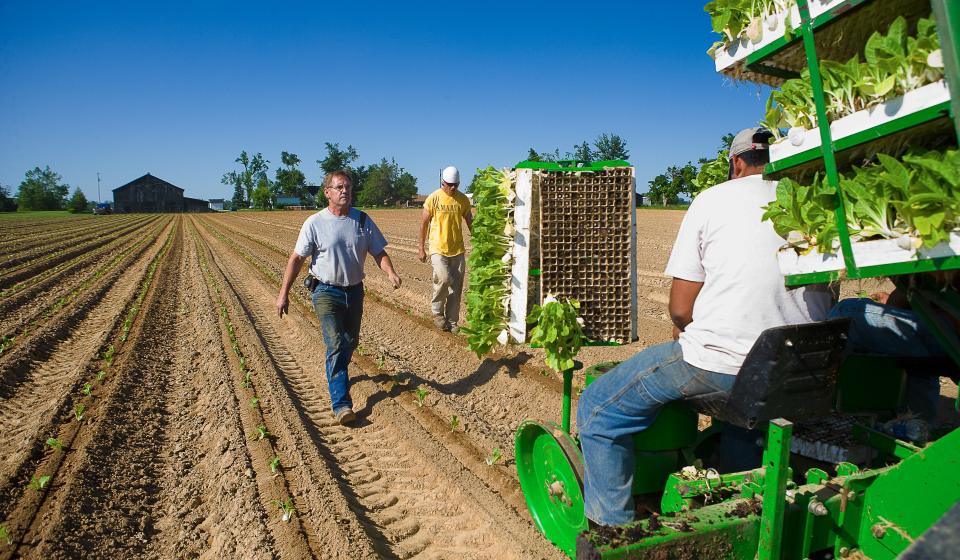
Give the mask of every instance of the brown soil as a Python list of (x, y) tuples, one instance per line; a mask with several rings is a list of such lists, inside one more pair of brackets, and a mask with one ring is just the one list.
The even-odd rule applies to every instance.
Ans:
[[(429, 319), (431, 266), (416, 259), (419, 210), (369, 212), (390, 241), (389, 251), (404, 284), (395, 291), (372, 263), (368, 263), (361, 345), (351, 365), (352, 393), (359, 417), (355, 427), (340, 427), (332, 416), (323, 369), (324, 347), (317, 320), (301, 287), (293, 295), (289, 315), (279, 318), (274, 307), (281, 274), (306, 212), (216, 214), (192, 216), (116, 216), (95, 220), (76, 218), (1, 224), (0, 256), (8, 257), (0, 277), (14, 279), (0, 298), (0, 335), (17, 334), (0, 358), (0, 522), (14, 544), (0, 543), (0, 560), (11, 557), (436, 558), (563, 558), (536, 530), (526, 510), (513, 463), (514, 431), (523, 419), (559, 420), (561, 383), (546, 367), (541, 351), (510, 346), (480, 360), (467, 349), (463, 337), (436, 331)], [(626, 346), (585, 348), (580, 355), (585, 363), (625, 359), (646, 346), (669, 339), (671, 326), (665, 312), (670, 281), (662, 275), (683, 212), (652, 210), (638, 213), (639, 340)], [(44, 251), (62, 251), (64, 236), (90, 244), (62, 258), (44, 258)], [(486, 461), (497, 448), (504, 459), (491, 466)], [(417, 389), (428, 391), (421, 407), (414, 395)], [(55, 437), (62, 450), (45, 443)]]

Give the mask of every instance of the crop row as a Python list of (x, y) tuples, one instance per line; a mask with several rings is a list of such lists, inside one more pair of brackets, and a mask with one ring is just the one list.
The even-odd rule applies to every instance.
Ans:
[(19, 241), (16, 246), (7, 251), (3, 252), (6, 256), (6, 264), (9, 268), (58, 250), (62, 247), (77, 245), (99, 237), (103, 237), (125, 228), (131, 224), (143, 223), (144, 219), (139, 216), (130, 216), (120, 220), (97, 224), (87, 227), (64, 230), (52, 235), (34, 236), (28, 237)]
[[(134, 298), (126, 312), (126, 319), (121, 328), (114, 327), (113, 334), (97, 353), (96, 373), (80, 385), (77, 395), (72, 396), (71, 421), (59, 429), (51, 430), (57, 434), (46, 439), (45, 444), (53, 452), (36, 470), (26, 485), (26, 490), (34, 493), (21, 499), (20, 520), (24, 520), (23, 513), (29, 519), (20, 530), (24, 533), (28, 531), (49, 492), (49, 487), (77, 438), (85, 422), (90, 425), (91, 411), (97, 408), (97, 387), (105, 388), (110, 374), (114, 373), (116, 356), (128, 339), (128, 334), (149, 291), (154, 284), (157, 268), (167, 255), (177, 233), (171, 232), (161, 249), (151, 260)], [(14, 544), (7, 526), (3, 523), (0, 527), (0, 538), (5, 538), (8, 544)], [(9, 551), (11, 555), (17, 553), (15, 548)], [(143, 238), (138, 245), (150, 239)], [(104, 396), (110, 392), (105, 389)]]

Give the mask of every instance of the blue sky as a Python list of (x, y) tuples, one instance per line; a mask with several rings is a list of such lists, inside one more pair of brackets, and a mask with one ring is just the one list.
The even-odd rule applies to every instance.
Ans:
[(48, 165), (95, 200), (97, 171), (101, 172), (103, 199), (109, 199), (109, 190), (149, 172), (184, 188), (188, 197), (229, 198), (233, 190), (219, 182), (241, 150), (263, 153), (275, 170), (282, 150), (298, 153), (309, 181), (318, 182), (324, 141), (355, 145), (364, 164), (391, 157), (417, 177), (421, 193), (434, 190), (441, 167), (457, 164), (466, 183), (478, 166), (511, 166), (526, 156), (528, 148), (565, 151), (604, 132), (618, 133), (628, 144), (640, 192), (665, 166), (714, 154), (721, 135), (753, 124), (762, 117), (765, 96), (757, 86), (732, 84), (716, 74), (705, 52), (713, 39), (702, 1), (597, 3), (531, 2), (149, 2), (1, 2), (0, 7), (0, 183), (14, 191), (28, 168)]

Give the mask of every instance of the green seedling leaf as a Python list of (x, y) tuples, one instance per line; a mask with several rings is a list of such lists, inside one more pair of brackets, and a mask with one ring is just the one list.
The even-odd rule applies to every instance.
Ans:
[(251, 436), (254, 440), (258, 441), (271, 438), (272, 434), (269, 432), (265, 426), (261, 424), (257, 427), (255, 433)]
[(277, 474), (281, 467), (281, 461), (279, 456), (274, 456), (269, 463), (269, 467), (272, 473)]
[(257, 408), (259, 404), (259, 400), (261, 400), (257, 397), (251, 397), (249, 402), (251, 408)]
[(64, 447), (62, 443), (59, 439), (50, 437), (46, 440), (46, 444), (60, 451), (64, 451)]
[(82, 389), (82, 393), (87, 396), (91, 395), (92, 393), (92, 385), (89, 382), (85, 383)]
[(80, 423), (83, 419), (85, 410), (85, 405), (81, 403), (75, 404), (74, 411), (75, 419)]
[(451, 432), (454, 432), (458, 429), (460, 425), (460, 421), (456, 415), (453, 415), (450, 421)]
[(292, 498), (288, 497), (286, 500), (282, 501), (276, 499), (271, 501), (282, 513), (282, 519), (284, 522), (288, 522), (296, 511)]
[(574, 367), (574, 359), (585, 340), (582, 330), (582, 319), (578, 318), (579, 302), (571, 299), (566, 302), (561, 302), (549, 295), (545, 298), (543, 306), (534, 306), (527, 319), (528, 323), (534, 323), (535, 327), (531, 331), (531, 344), (542, 347), (546, 353), (546, 364), (556, 371), (561, 372)]
[(7, 545), (12, 545), (13, 543), (12, 539), (10, 538), (7, 530), (5, 525), (0, 525), (0, 540), (5, 541)]
[(417, 388), (415, 395), (416, 399), (416, 403), (418, 407), (424, 407), (424, 401), (425, 397), (429, 394), (428, 390), (421, 388)]
[(106, 376), (107, 375), (105, 371), (101, 370), (97, 372), (96, 378), (98, 382), (102, 382)]
[(501, 448), (497, 447), (492, 450), (491, 454), (487, 457), (485, 461), (488, 466), (492, 466), (499, 463), (502, 459), (502, 454), (500, 449)]
[(29, 487), (35, 490), (39, 491), (45, 488), (51, 479), (51, 475), (43, 475), (38, 478), (35, 474), (29, 483)]

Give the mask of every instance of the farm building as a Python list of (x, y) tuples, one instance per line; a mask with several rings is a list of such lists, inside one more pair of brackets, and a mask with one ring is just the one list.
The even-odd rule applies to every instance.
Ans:
[(210, 209), (207, 201), (182, 196), (185, 190), (148, 173), (143, 176), (113, 190), (115, 213), (124, 213), (201, 212), (206, 212)]
[(224, 199), (209, 199), (208, 204), (210, 209), (214, 211), (224, 211), (224, 203), (225, 203)]

